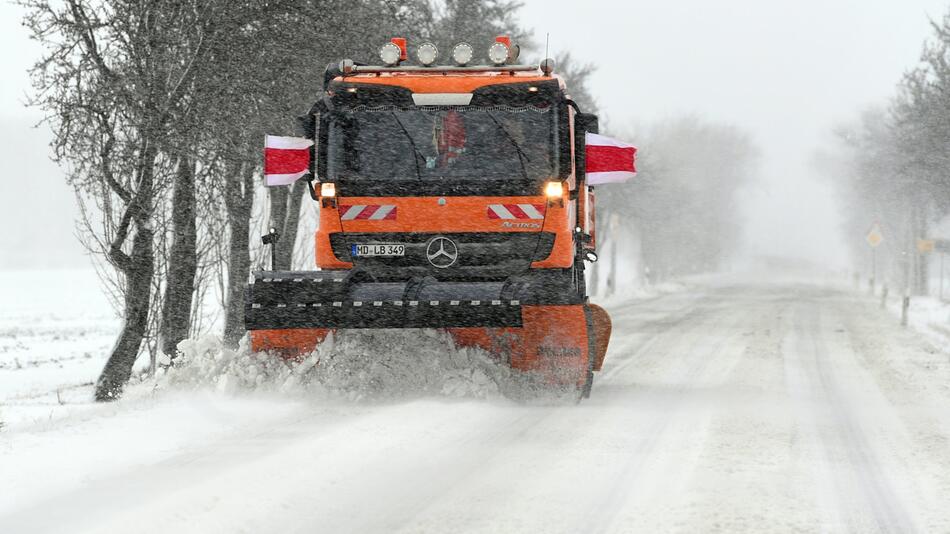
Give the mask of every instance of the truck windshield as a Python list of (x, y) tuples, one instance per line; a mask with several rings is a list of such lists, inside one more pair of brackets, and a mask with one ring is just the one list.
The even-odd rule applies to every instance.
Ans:
[(553, 106), (541, 107), (472, 106), (403, 108), (361, 106), (333, 112), (330, 118), (327, 156), (329, 177), (334, 180), (411, 181), (527, 180), (534, 181), (557, 176), (557, 123)]

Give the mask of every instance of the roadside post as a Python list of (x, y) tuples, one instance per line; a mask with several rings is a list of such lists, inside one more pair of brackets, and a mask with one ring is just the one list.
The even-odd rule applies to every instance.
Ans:
[(929, 273), (928, 269), (921, 269), (920, 265), (927, 266), (929, 260), (928, 255), (934, 252), (936, 241), (933, 239), (918, 238), (916, 241), (917, 255), (917, 261), (915, 265), (915, 288), (918, 292), (924, 287), (929, 287), (928, 280), (922, 280), (922, 273)]
[(865, 239), (871, 248), (871, 276), (869, 280), (869, 293), (874, 296), (877, 270), (876, 267), (876, 248), (883, 242), (884, 237), (881, 231), (879, 223), (875, 222), (871, 227), (865, 237)]
[(910, 301), (910, 297), (908, 295), (904, 295), (902, 302), (901, 321), (901, 326), (907, 327), (908, 323), (908, 313)]
[(882, 309), (886, 308), (886, 305), (888, 293), (888, 287), (886, 284), (882, 286), (881, 302), (880, 306)]

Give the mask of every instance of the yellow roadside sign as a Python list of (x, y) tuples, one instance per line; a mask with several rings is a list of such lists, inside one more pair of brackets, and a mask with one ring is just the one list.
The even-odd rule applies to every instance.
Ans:
[(878, 247), (884, 239), (879, 226), (876, 222), (871, 228), (866, 236), (866, 240), (869, 245), (873, 248)]
[(935, 240), (931, 239), (917, 239), (916, 243), (917, 249), (920, 254), (925, 254), (933, 252), (935, 248)]

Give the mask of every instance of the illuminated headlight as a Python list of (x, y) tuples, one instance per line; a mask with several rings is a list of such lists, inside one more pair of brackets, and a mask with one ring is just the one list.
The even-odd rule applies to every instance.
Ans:
[(438, 56), (438, 49), (432, 42), (424, 42), (417, 50), (416, 55), (419, 63), (425, 66), (430, 66), (435, 62)]
[(556, 181), (551, 181), (546, 183), (545, 190), (545, 194), (548, 199), (560, 199), (563, 195), (563, 189), (562, 182)]
[(385, 44), (380, 48), (379, 53), (380, 58), (384, 65), (389, 66), (394, 66), (398, 64), (401, 58), (401, 50), (399, 46), (394, 43), (390, 42)]
[(335, 184), (331, 182), (322, 182), (321, 185), (321, 197), (327, 197), (325, 198), (335, 197)]
[(496, 42), (490, 46), (488, 53), (489, 59), (494, 65), (503, 65), (508, 60), (509, 54), (509, 48), (504, 43)]
[(472, 61), (474, 54), (474, 50), (472, 46), (465, 42), (457, 44), (453, 49), (452, 54), (453, 59), (457, 65), (464, 66)]

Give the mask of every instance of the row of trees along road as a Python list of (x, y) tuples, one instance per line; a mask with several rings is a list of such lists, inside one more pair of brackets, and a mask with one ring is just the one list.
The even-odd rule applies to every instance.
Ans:
[[(96, 400), (116, 399), (129, 379), (139, 354), (174, 356), (177, 343), (223, 321), (224, 342), (234, 346), (243, 334), (243, 289), (253, 265), (263, 266), (257, 238), (271, 225), (282, 234), (277, 251), (277, 268), (290, 268), (306, 184), (266, 190), (260, 187), (262, 141), (265, 133), (294, 135), (295, 117), (308, 110), (322, 87), (324, 66), (345, 57), (372, 60), (380, 43), (392, 35), (407, 36), (412, 43), (431, 39), (444, 50), (459, 40), (484, 45), (503, 33), (530, 47), (526, 32), (514, 21), (521, 4), (504, 0), (447, 0), (439, 4), (421, 0), (154, 0), (146, 2), (123, 0), (20, 0), (27, 13), (23, 22), (46, 51), (31, 71), (35, 91), (32, 104), (43, 109), (54, 134), (53, 155), (66, 169), (81, 208), (78, 235), (95, 259), (101, 277), (123, 319), (121, 331), (96, 386)], [(582, 95), (585, 67), (561, 69)]]
[(900, 284), (909, 294), (928, 295), (928, 261), (916, 248), (917, 240), (931, 238), (931, 225), (950, 214), (950, 151), (946, 148), (950, 135), (950, 13), (940, 21), (931, 22), (933, 34), (924, 45), (919, 64), (904, 74), (894, 96), (887, 106), (868, 109), (857, 119), (836, 129), (839, 145), (836, 150), (820, 154), (819, 161), (824, 170), (837, 177), (840, 191), (846, 201), (847, 231), (853, 252), (860, 265), (871, 265), (872, 252), (864, 238), (877, 222), (885, 239), (874, 252), (878, 279)]
[[(736, 204), (736, 192), (748, 184), (756, 169), (758, 151), (747, 134), (735, 127), (694, 116), (684, 116), (661, 121), (627, 134), (612, 134), (622, 138), (635, 140), (639, 148), (637, 177), (624, 187), (606, 186), (597, 191), (598, 238), (602, 260), (594, 266), (591, 284), (600, 294), (610, 294), (634, 278), (652, 283), (692, 274), (713, 272), (725, 267), (742, 241), (742, 218)], [(621, 255), (633, 263), (623, 268), (618, 265)], [(607, 122), (608, 132), (613, 132), (613, 123)]]

